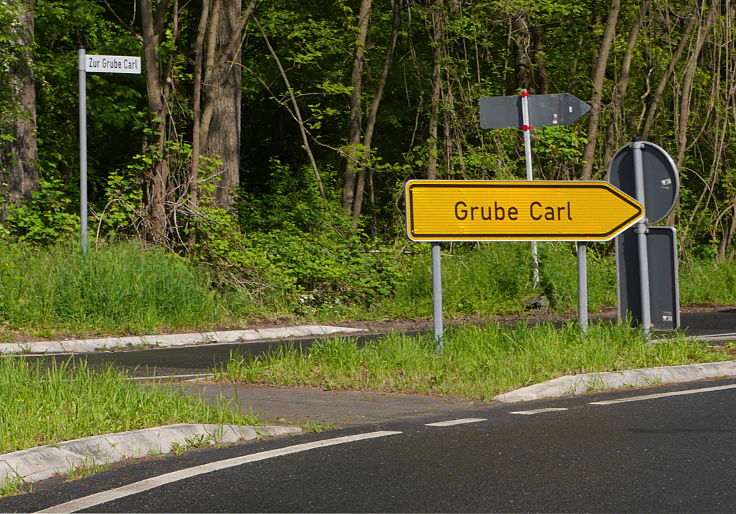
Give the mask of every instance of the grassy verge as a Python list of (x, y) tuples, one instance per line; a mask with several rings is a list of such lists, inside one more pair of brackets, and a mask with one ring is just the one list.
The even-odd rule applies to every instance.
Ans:
[(105, 433), (139, 429), (175, 423), (207, 423), (258, 424), (261, 420), (255, 415), (243, 415), (223, 404), (211, 406), (196, 398), (139, 387), (129, 381), (119, 372), (112, 369), (102, 372), (91, 371), (83, 362), (73, 368), (67, 363), (46, 368), (19, 358), (0, 357), (0, 454), (52, 443)]
[[(224, 273), (156, 248), (145, 247), (132, 240), (91, 249), (88, 259), (82, 259), (73, 243), (40, 249), (18, 244), (7, 244), (0, 255), (0, 342), (13, 342), (25, 338), (138, 334), (248, 326), (249, 321), (274, 319), (280, 322), (334, 322), (346, 319), (371, 320), (432, 317), (432, 289), (430, 245), (411, 245), (409, 254), (396, 247), (372, 253), (370, 262), (325, 262), (306, 266), (295, 254), (287, 267), (260, 272), (257, 266), (249, 271), (249, 281), (238, 280), (238, 274), (247, 272), (235, 266)], [(539, 245), (541, 287), (533, 287), (529, 244), (521, 243), (443, 245), (443, 279), (444, 313), (446, 317), (485, 316), (524, 312), (527, 300), (544, 293), (553, 312), (574, 312), (577, 302), (577, 276), (574, 244), (546, 243)], [(682, 305), (736, 304), (736, 261), (728, 260), (720, 262), (683, 259), (680, 280)], [(588, 262), (589, 280), (589, 308), (593, 312), (616, 303), (616, 278), (614, 257), (609, 243), (590, 245)], [(389, 269), (381, 275), (375, 269)]]
[(533, 326), (522, 325), (511, 327), (498, 324), (490, 324), (483, 327), (465, 326), (448, 332), (444, 350), (441, 355), (435, 354), (432, 336), (413, 337), (394, 335), (367, 344), (360, 349), (355, 341), (347, 339), (324, 340), (316, 343), (307, 355), (293, 350), (281, 350), (268, 356), (249, 359), (234, 354), (227, 365), (217, 370), (217, 379), (224, 380), (289, 385), (314, 386), (331, 389), (341, 388), (460, 396), (488, 401), (499, 393), (567, 374), (621, 370), (633, 368), (728, 360), (730, 356), (706, 350), (702, 344), (680, 338), (671, 342), (651, 344), (637, 331), (618, 325), (593, 326), (586, 336), (572, 323), (559, 328), (548, 324)]
[(164, 328), (175, 329), (212, 326), (222, 320), (223, 310), (216, 300), (214, 291), (210, 290), (208, 277), (184, 259), (155, 248), (144, 249), (137, 243), (122, 243), (104, 249), (90, 251), (87, 259), (83, 259), (73, 245), (62, 245), (41, 250), (21, 245), (10, 246), (0, 254), (0, 321), (5, 322), (10, 329), (24, 329), (42, 336), (63, 332), (82, 333), (91, 331), (99, 333), (146, 333)]

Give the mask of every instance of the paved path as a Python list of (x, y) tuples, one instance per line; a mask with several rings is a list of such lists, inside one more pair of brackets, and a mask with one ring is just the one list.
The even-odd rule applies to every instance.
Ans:
[(448, 411), (465, 409), (480, 402), (464, 399), (394, 393), (384, 393), (353, 391), (332, 391), (315, 388), (297, 387), (284, 387), (199, 381), (168, 384), (160, 384), (155, 387), (173, 388), (212, 402), (221, 395), (235, 405), (239, 405), (241, 411), (247, 413), (251, 411), (258, 414), (267, 422), (292, 423), (330, 423), (342, 427), (365, 424), (386, 422), (394, 420), (426, 415), (439, 411)]

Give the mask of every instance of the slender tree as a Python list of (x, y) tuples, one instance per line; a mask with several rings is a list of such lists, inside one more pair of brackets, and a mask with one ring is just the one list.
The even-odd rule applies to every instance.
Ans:
[(598, 58), (593, 76), (590, 103), (591, 107), (588, 120), (588, 140), (585, 147), (583, 157), (583, 169), (582, 176), (583, 180), (589, 180), (592, 175), (597, 139), (600, 122), (604, 81), (610, 52), (615, 38), (615, 32), (618, 21), (621, 4), (620, 0), (613, 0), (607, 17), (603, 37), (598, 54)]
[[(34, 38), (33, 0), (14, 0), (7, 5), (11, 19), (9, 38), (14, 41), (15, 48), (11, 58), (6, 86), (9, 90), (9, 107), (12, 113), (8, 118), (8, 135), (0, 152), (0, 194), (3, 193), (2, 188), (6, 187), (7, 200), (11, 203), (17, 204), (30, 199), (32, 191), (37, 188), (39, 176), (38, 169), (38, 156), (36, 130), (36, 102), (32, 47)], [(0, 211), (0, 220), (6, 216), (6, 209), (4, 204)]]

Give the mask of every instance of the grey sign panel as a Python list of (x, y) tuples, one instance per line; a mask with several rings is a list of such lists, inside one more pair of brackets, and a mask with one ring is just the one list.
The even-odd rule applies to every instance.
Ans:
[[(656, 223), (664, 219), (672, 210), (679, 192), (679, 176), (675, 165), (669, 154), (660, 147), (652, 143), (644, 141), (642, 155), (644, 178), (645, 200), (644, 198), (645, 215), (649, 223)], [(609, 165), (607, 181), (632, 197), (636, 197), (636, 192), (633, 150), (630, 145), (626, 145), (617, 152)]]
[[(590, 110), (590, 106), (569, 93), (556, 94), (532, 95), (527, 96), (530, 123), (531, 127), (540, 126), (555, 126), (570, 125)], [(482, 129), (514, 128), (522, 128), (523, 122), (521, 105), (522, 99), (521, 95), (510, 96), (484, 97), (480, 99), (480, 120)]]
[(520, 128), (523, 124), (521, 105), (521, 95), (511, 96), (481, 97), (480, 101), (480, 121), (482, 129)]
[[(676, 245), (676, 230), (672, 227), (649, 227), (646, 236), (648, 254), (651, 315), (652, 326), (661, 329), (676, 329), (680, 327), (678, 264)], [(641, 323), (642, 314), (637, 233), (635, 227), (627, 230), (615, 240), (618, 283), (618, 295), (619, 319), (625, 319), (629, 314), (633, 324), (637, 325)]]

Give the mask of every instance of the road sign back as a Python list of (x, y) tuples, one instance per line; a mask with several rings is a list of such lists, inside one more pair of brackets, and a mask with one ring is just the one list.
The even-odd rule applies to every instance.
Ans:
[[(591, 109), (589, 105), (569, 93), (555, 94), (533, 95), (528, 96), (530, 125), (533, 127), (538, 126), (555, 126), (570, 125)], [(521, 96), (509, 96), (485, 97), (480, 99), (480, 120), (482, 129), (514, 128), (521, 128), (523, 124), (521, 105)]]
[[(667, 217), (675, 205), (679, 192), (679, 176), (674, 162), (667, 152), (660, 147), (647, 141), (642, 141), (642, 155), (644, 195), (646, 215), (650, 224), (656, 223)], [(630, 144), (621, 148), (615, 155), (609, 165), (607, 180), (613, 185), (630, 195), (636, 196), (636, 188), (633, 149)]]
[(556, 181), (447, 181), (416, 180), (406, 183), (408, 237), (415, 241), (512, 241), (516, 240), (547, 241), (561, 240), (574, 241), (598, 241), (609, 240), (643, 217), (643, 207), (630, 197), (606, 182)]

